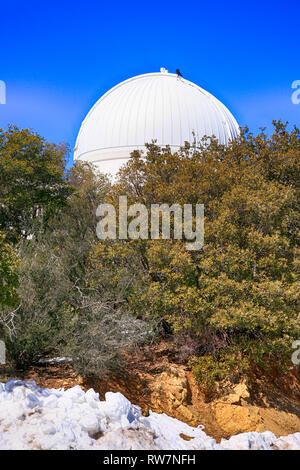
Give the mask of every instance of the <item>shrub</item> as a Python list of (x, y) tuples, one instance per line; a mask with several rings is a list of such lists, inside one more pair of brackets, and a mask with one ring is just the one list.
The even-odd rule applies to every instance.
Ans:
[(143, 321), (134, 318), (120, 310), (114, 310), (111, 304), (99, 301), (88, 307), (83, 307), (83, 311), (76, 316), (65, 332), (69, 339), (65, 349), (66, 354), (72, 356), (74, 369), (83, 376), (96, 376), (99, 378), (104, 378), (110, 373), (118, 373), (124, 366), (124, 351), (127, 351), (134, 346), (149, 341), (153, 336), (153, 332), (150, 326)]
[[(122, 253), (122, 277), (128, 279), (126, 299), (130, 310), (138, 317), (144, 317), (167, 323), (171, 332), (175, 333), (188, 331), (221, 339), (223, 349), (234, 346), (242, 358), (252, 364), (262, 364), (266, 369), (271, 362), (287, 366), (290, 362), (292, 341), (300, 337), (299, 305), (300, 201), (300, 132), (296, 127), (289, 133), (283, 123), (276, 122), (273, 135), (269, 137), (263, 132), (254, 138), (247, 129), (241, 131), (241, 136), (226, 148), (214, 141), (191, 148), (188, 144), (173, 155), (167, 147), (162, 149), (154, 144), (148, 145), (144, 156), (135, 151), (131, 159), (121, 172), (120, 181), (113, 187), (109, 196), (109, 201), (117, 201), (120, 195), (127, 194), (130, 203), (140, 202), (150, 207), (151, 203), (205, 204), (205, 242), (202, 250), (186, 252), (184, 240), (143, 240), (115, 243), (114, 253)], [(225, 362), (230, 360), (230, 355), (223, 358), (213, 349), (208, 353), (204, 348), (199, 351), (201, 365), (209, 371), (212, 378), (230, 374)], [(111, 279), (119, 279), (119, 263), (113, 264), (113, 251), (102, 249), (101, 265), (111, 270)], [(200, 381), (205, 375), (195, 372)]]
[(1, 311), (5, 305), (6, 306), (13, 307), (17, 305), (18, 301), (17, 291), (18, 283), (18, 277), (17, 270), (19, 259), (11, 244), (8, 243), (3, 233), (0, 231), (0, 322), (1, 320)]
[(212, 394), (217, 391), (218, 384), (225, 381), (233, 383), (238, 383), (241, 377), (248, 371), (250, 363), (248, 358), (242, 354), (239, 348), (233, 348), (227, 347), (222, 350), (220, 350), (216, 356), (208, 355), (199, 357), (196, 359), (191, 359), (190, 362), (194, 376), (200, 382), (203, 389), (206, 393), (208, 395)]

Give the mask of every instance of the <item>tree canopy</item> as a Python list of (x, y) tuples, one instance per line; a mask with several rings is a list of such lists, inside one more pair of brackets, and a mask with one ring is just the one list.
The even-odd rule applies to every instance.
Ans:
[(180, 332), (194, 339), (195, 345), (191, 359), (195, 374), (200, 378), (214, 377), (213, 371), (228, 373), (228, 366), (232, 373), (256, 363), (264, 367), (290, 360), (292, 339), (300, 337), (299, 281), (300, 189), (300, 133), (296, 127), (289, 133), (282, 122), (274, 122), (274, 133), (269, 137), (262, 131), (256, 138), (245, 128), (237, 140), (226, 147), (220, 145), (214, 140), (210, 143), (204, 141), (197, 146), (187, 145), (176, 153), (171, 153), (169, 147), (160, 148), (155, 143), (148, 145), (146, 153), (134, 152), (130, 161), (120, 173), (120, 181), (113, 187), (108, 200), (117, 203), (118, 196), (126, 194), (131, 202), (141, 202), (149, 207), (153, 203), (205, 204), (205, 243), (200, 251), (187, 252), (183, 240), (150, 240), (99, 242), (91, 258), (93, 277), (101, 275), (101, 270), (109, 268), (112, 273), (109, 283), (111, 288), (124, 284), (127, 277), (127, 305), (135, 315), (158, 318), (167, 323), (175, 335)]
[[(2, 282), (0, 286), (0, 300), (8, 305), (18, 295), (18, 309), (13, 318), (14, 328), (7, 341), (9, 355), (20, 365), (27, 365), (49, 351), (60, 350), (79, 358), (74, 364), (81, 373), (103, 374), (118, 363), (121, 351), (133, 344), (166, 335), (175, 340), (182, 358), (192, 368), (197, 379), (209, 385), (222, 378), (234, 380), (253, 366), (276, 367), (291, 364), (292, 342), (300, 337), (299, 281), (300, 223), (300, 131), (296, 128), (289, 132), (283, 122), (274, 122), (274, 132), (270, 137), (263, 131), (255, 137), (245, 128), (238, 139), (225, 147), (213, 139), (186, 145), (173, 154), (169, 147), (161, 148), (154, 143), (148, 145), (145, 154), (135, 151), (113, 185), (89, 165), (77, 163), (68, 175), (63, 171), (66, 147), (50, 144), (33, 132), (12, 127), (0, 133), (0, 230)], [(185, 240), (140, 239), (134, 240), (98, 240), (96, 236), (96, 207), (102, 202), (118, 204), (119, 196), (128, 196), (128, 204), (143, 203), (149, 210), (152, 204), (205, 204), (205, 238), (201, 250), (187, 251)]]
[(70, 187), (65, 176), (65, 158), (69, 148), (65, 145), (56, 145), (47, 142), (36, 133), (28, 129), (20, 129), (15, 126), (9, 126), (7, 130), (0, 129), (0, 230), (4, 231), (9, 239), (15, 242), (22, 237), (31, 233), (33, 224), (37, 216), (43, 214), (44, 221), (59, 208), (63, 206), (70, 191)]

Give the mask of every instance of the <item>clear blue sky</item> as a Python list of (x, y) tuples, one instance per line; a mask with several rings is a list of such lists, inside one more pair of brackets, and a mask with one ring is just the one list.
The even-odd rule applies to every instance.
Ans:
[(9, 123), (32, 128), (48, 139), (57, 143), (65, 141), (73, 147), (81, 122), (90, 108), (103, 93), (119, 82), (137, 74), (158, 71), (163, 66), (173, 73), (179, 67), (185, 77), (211, 92), (229, 107), (242, 127), (247, 124), (254, 133), (261, 125), (270, 128), (272, 119), (281, 119), (300, 126), (300, 106), (291, 103), (292, 82), (300, 78), (300, 2), (287, 0), (235, 1), (166, 0), (132, 1), (96, 1), (74, 2), (54, 0), (48, 3), (29, 1), (1, 2), (0, 42), (1, 46), (0, 79), (7, 83), (7, 105), (0, 105), (0, 127), (5, 127)]

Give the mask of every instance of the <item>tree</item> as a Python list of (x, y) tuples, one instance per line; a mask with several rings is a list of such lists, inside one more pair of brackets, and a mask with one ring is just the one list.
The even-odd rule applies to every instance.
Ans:
[(49, 217), (65, 204), (68, 197), (71, 193), (71, 189), (64, 172), (65, 168), (65, 158), (69, 148), (65, 145), (56, 145), (47, 142), (36, 133), (27, 129), (20, 129), (15, 126), (9, 126), (7, 130), (0, 129), (0, 228), (11, 241), (15, 242), (33, 232), (33, 226), (38, 216), (43, 215), (43, 220), (47, 221)]

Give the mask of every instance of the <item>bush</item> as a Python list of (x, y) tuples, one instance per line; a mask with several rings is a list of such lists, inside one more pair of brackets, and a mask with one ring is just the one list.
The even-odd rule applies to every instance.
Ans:
[(203, 389), (206, 393), (208, 395), (212, 394), (217, 391), (218, 383), (225, 381), (233, 383), (238, 383), (242, 376), (248, 371), (250, 363), (248, 358), (241, 353), (238, 348), (232, 348), (228, 347), (220, 350), (216, 356), (211, 356), (213, 355), (199, 357), (196, 359), (191, 359), (190, 362), (194, 376), (200, 382)]
[(18, 269), (19, 287), (18, 286), (19, 306), (13, 311), (7, 312), (10, 319), (10, 328), (6, 327), (5, 332), (5, 338), (9, 360), (19, 368), (24, 368), (36, 362), (43, 356), (55, 348), (65, 302), (71, 298), (72, 285), (66, 274), (59, 258), (44, 240), (25, 240), (21, 245), (19, 250), (20, 258)]
[(31, 237), (20, 242), (18, 248), (20, 259), (18, 270), (19, 285), (18, 289), (19, 303), (14, 311), (8, 309), (7, 314), (11, 328), (6, 325), (4, 332), (9, 359), (17, 368), (26, 368), (35, 363), (42, 357), (50, 354), (60, 355), (65, 354), (74, 356), (74, 368), (83, 375), (99, 374), (101, 377), (109, 371), (118, 369), (122, 363), (123, 351), (147, 339), (152, 330), (144, 321), (130, 316), (126, 299), (126, 288), (127, 280), (123, 278), (123, 286), (112, 283), (111, 272), (101, 270), (101, 283), (95, 285), (93, 279), (96, 273), (91, 271), (90, 254), (96, 246), (96, 207), (103, 199), (109, 186), (104, 176), (95, 174), (90, 166), (77, 164), (71, 171), (70, 180), (73, 186), (72, 196), (68, 200), (66, 209), (57, 213), (44, 225), (42, 219), (36, 225), (36, 229)]
[[(48, 353), (59, 353), (61, 337), (60, 332), (65, 313), (70, 305), (74, 307), (81, 302), (78, 286), (84, 284), (85, 265), (90, 249), (95, 239), (95, 205), (102, 200), (105, 189), (106, 179), (100, 176), (96, 177), (88, 165), (77, 165), (71, 172), (69, 179), (71, 183), (68, 199), (64, 203), (65, 208), (61, 208), (45, 220), (43, 214), (31, 221), (25, 232), (31, 235), (21, 240), (15, 248), (19, 256), (19, 263), (15, 253), (1, 235), (0, 270), (2, 265), (2, 274), (0, 282), (0, 305), (2, 296), (1, 281), (6, 286), (5, 297), (6, 308), (2, 315), (3, 335), (6, 342), (8, 357), (17, 367), (27, 367)], [(51, 165), (48, 160), (45, 164), (48, 172)], [(21, 160), (16, 159), (15, 165), (19, 165)], [(61, 161), (58, 154), (56, 165)]]
[(135, 319), (119, 310), (115, 311), (111, 305), (101, 302), (97, 302), (91, 307), (86, 308), (73, 319), (73, 325), (68, 327), (65, 333), (69, 338), (65, 350), (66, 354), (73, 356), (73, 364), (75, 371), (84, 376), (96, 376), (100, 379), (106, 377), (110, 373), (117, 373), (124, 368), (125, 359), (124, 352), (129, 350), (135, 345), (147, 342), (152, 338), (153, 334), (151, 327), (141, 320)]
[[(245, 129), (237, 140), (224, 147), (213, 140), (192, 147), (187, 144), (173, 155), (169, 149), (149, 144), (145, 156), (136, 151), (121, 173), (119, 182), (111, 187), (105, 177), (95, 174), (89, 165), (76, 165), (67, 179), (63, 173), (62, 165), (65, 149), (47, 145), (33, 134), (12, 129), (6, 134), (0, 132), (4, 147), (9, 151), (17, 137), (19, 152), (10, 152), (8, 161), (0, 156), (0, 166), (20, 177), (20, 165), (26, 165), (25, 177), (17, 189), (18, 205), (22, 205), (24, 194), (27, 200), (19, 220), (16, 216), (11, 189), (7, 187), (9, 202), (3, 200), (0, 224), (8, 232), (12, 226), (11, 239), (24, 241), (19, 246), (19, 307), (16, 302), (15, 254), (1, 238), (4, 256), (0, 253), (0, 270), (12, 275), (9, 290), (4, 276), (0, 285), (0, 298), (7, 304), (0, 314), (9, 341), (9, 354), (19, 366), (26, 365), (51, 351), (66, 351), (73, 356), (76, 369), (85, 375), (104, 374), (120, 367), (123, 351), (147, 339), (161, 326), (169, 335), (188, 337), (185, 347), (181, 347), (184, 361), (193, 356), (192, 366), (197, 379), (210, 386), (226, 377), (237, 377), (245, 372), (249, 365), (257, 364), (266, 368), (271, 364), (291, 365), (291, 343), (300, 337), (299, 305), (300, 201), (300, 131), (296, 128), (289, 133), (283, 123), (276, 122), (272, 137), (263, 132), (255, 138)], [(151, 203), (205, 204), (205, 244), (200, 251), (186, 251), (184, 240), (100, 241), (96, 239), (96, 207), (101, 202), (117, 202), (120, 195), (128, 195), (129, 203), (143, 202), (150, 209)], [(41, 168), (46, 157), (45, 175), (50, 175), (53, 186), (44, 181), (46, 217), (35, 217), (40, 194), (34, 187), (23, 194), (22, 184), (28, 184), (32, 170), (32, 155), (37, 154), (34, 168)], [(25, 164), (20, 139), (25, 141)], [(32, 234), (32, 240), (24, 240), (23, 234)], [(57, 182), (59, 191), (57, 197), (54, 186)]]
[(18, 285), (18, 280), (17, 269), (19, 261), (17, 254), (14, 250), (12, 246), (8, 243), (3, 233), (0, 231), (0, 323), (1, 321), (1, 311), (4, 306), (8, 306), (13, 307), (17, 305), (18, 301), (17, 289)]

